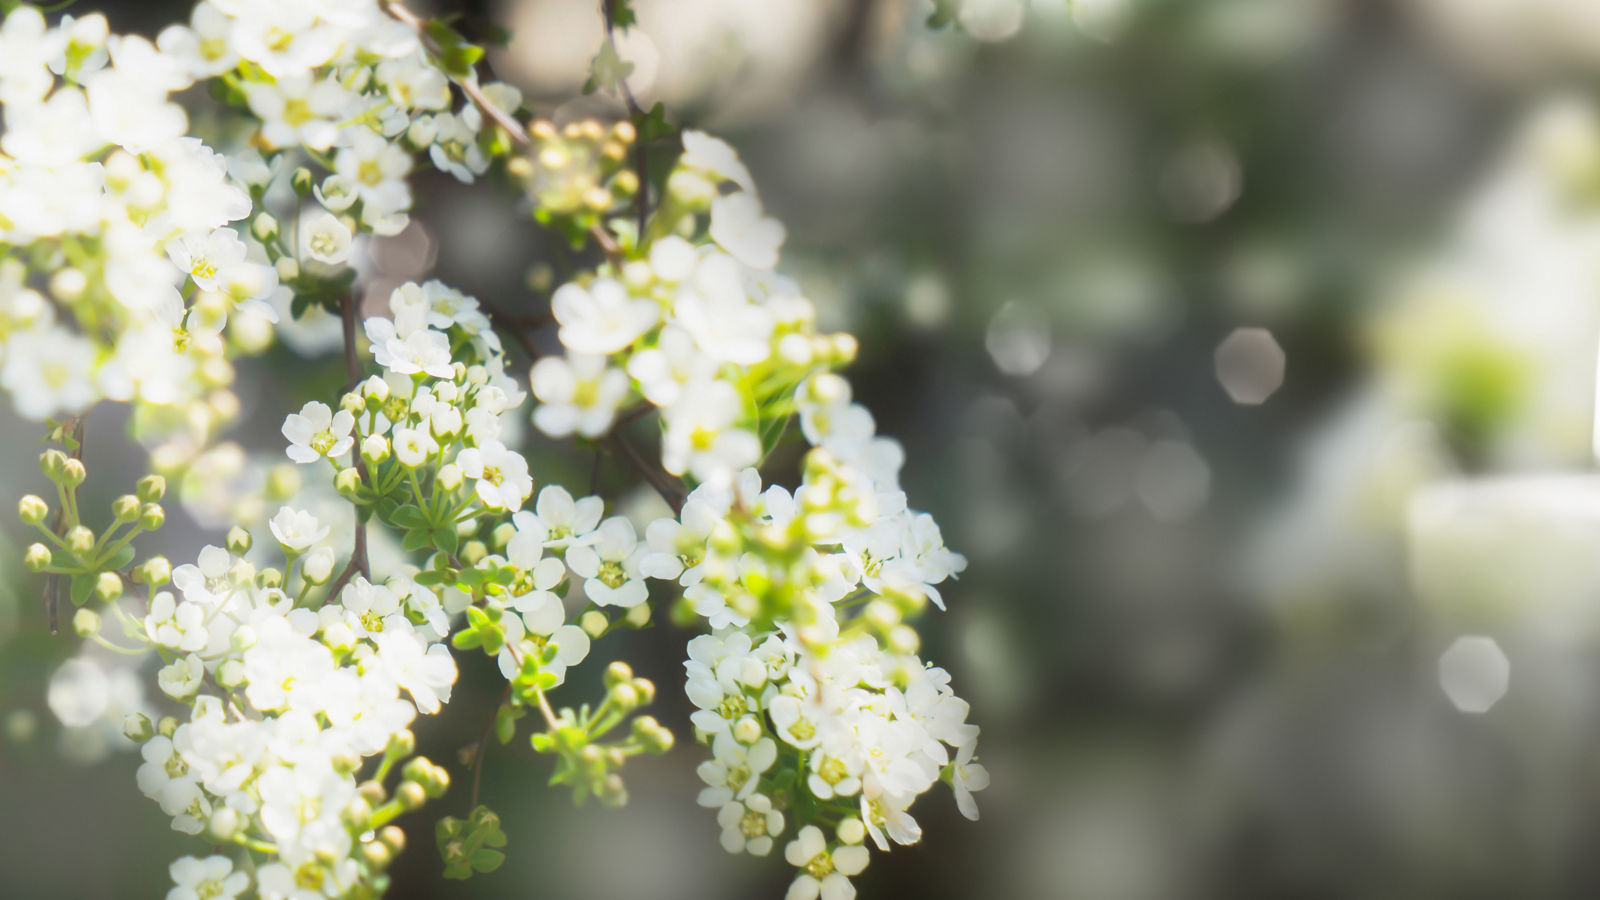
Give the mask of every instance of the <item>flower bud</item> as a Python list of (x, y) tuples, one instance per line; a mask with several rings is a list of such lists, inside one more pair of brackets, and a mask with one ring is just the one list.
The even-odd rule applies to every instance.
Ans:
[(270, 244), (278, 237), (280, 229), (279, 224), (275, 218), (268, 213), (263, 212), (259, 214), (252, 220), (250, 230), (252, 235), (260, 242), (264, 244)]
[(410, 755), (415, 749), (415, 735), (407, 728), (393, 734), (390, 738), (385, 751), (386, 755), (398, 757)]
[(100, 616), (92, 610), (84, 608), (77, 610), (73, 618), (73, 629), (77, 636), (86, 638), (98, 632), (101, 621)]
[(140, 503), (137, 497), (131, 493), (118, 497), (112, 504), (113, 515), (118, 522), (125, 523), (131, 523), (138, 519), (140, 510)]
[(283, 572), (279, 569), (275, 567), (268, 567), (260, 570), (257, 575), (257, 584), (262, 587), (267, 588), (280, 588), (283, 583)]
[(379, 831), (378, 838), (393, 853), (397, 855), (404, 850), (406, 842), (404, 833), (398, 826), (390, 825)]
[(122, 579), (114, 572), (101, 572), (97, 578), (94, 589), (94, 597), (103, 602), (110, 602), (120, 597), (123, 591)]
[(637, 678), (632, 681), (632, 686), (639, 696), (641, 705), (648, 705), (654, 702), (656, 694), (656, 689), (654, 684), (651, 680), (644, 678)]
[(838, 826), (837, 832), (840, 842), (849, 845), (861, 844), (867, 834), (864, 824), (860, 818), (852, 816), (841, 821)]
[(669, 751), (674, 744), (675, 739), (672, 733), (651, 716), (641, 716), (634, 720), (632, 726), (633, 735), (648, 753), (660, 754)]
[(79, 524), (68, 531), (66, 537), (66, 544), (71, 551), (77, 554), (86, 554), (93, 549), (95, 541), (95, 535), (90, 529)]
[(437, 475), (437, 484), (446, 491), (453, 491), (460, 487), (464, 477), (461, 467), (453, 462), (441, 467)]
[(149, 531), (159, 530), (164, 523), (165, 519), (164, 509), (158, 504), (153, 502), (146, 502), (141, 510), (139, 524), (142, 529)]
[(258, 637), (254, 629), (248, 625), (241, 625), (233, 630), (230, 636), (229, 645), (232, 652), (241, 653), (251, 648), (256, 644)]
[(242, 661), (235, 659), (228, 659), (219, 664), (215, 672), (215, 677), (219, 685), (227, 689), (231, 689), (243, 683), (245, 679), (245, 673)]
[(636, 629), (642, 628), (649, 623), (651, 616), (651, 611), (648, 604), (642, 603), (631, 608), (625, 613), (623, 620), (628, 626)]
[(756, 743), (762, 736), (763, 730), (759, 722), (753, 716), (747, 715), (740, 718), (735, 724), (732, 730), (733, 737), (741, 744), (750, 745)]
[(166, 480), (160, 475), (152, 474), (140, 479), (136, 486), (136, 494), (143, 503), (152, 503), (159, 502), (164, 497), (166, 490)]
[(367, 437), (362, 441), (361, 452), (363, 457), (372, 464), (381, 464), (390, 456), (390, 446), (388, 438), (382, 435), (373, 434)]
[(313, 173), (307, 168), (302, 166), (295, 169), (291, 176), (291, 185), (296, 194), (303, 197), (311, 192), (314, 180)]
[(360, 852), (363, 860), (370, 868), (381, 871), (387, 868), (393, 861), (394, 855), (385, 844), (380, 841), (372, 841), (361, 845)]
[(281, 282), (292, 282), (300, 276), (300, 266), (294, 258), (289, 256), (279, 257), (274, 266)]
[(610, 699), (624, 712), (633, 710), (639, 706), (639, 694), (630, 683), (621, 683), (612, 688), (610, 692)]
[(330, 763), (335, 771), (342, 775), (351, 775), (361, 767), (362, 761), (360, 756), (350, 751), (344, 751), (333, 755), (330, 759)]
[(222, 842), (231, 842), (239, 832), (243, 823), (240, 814), (233, 808), (219, 805), (212, 814), (208, 824), (209, 831), (215, 840)]
[(900, 624), (890, 630), (887, 636), (888, 649), (893, 653), (907, 655), (916, 653), (920, 645), (920, 639), (916, 631), (910, 625)]
[(388, 384), (382, 377), (375, 375), (365, 380), (361, 385), (362, 395), (369, 405), (380, 406), (387, 401), (390, 395), (390, 389)]
[(326, 546), (317, 546), (305, 557), (302, 568), (302, 577), (310, 584), (319, 585), (328, 581), (331, 576), (335, 562), (334, 551)]
[(361, 394), (354, 391), (345, 393), (341, 398), (340, 403), (340, 408), (345, 411), (349, 412), (354, 416), (358, 416), (366, 411), (366, 404)]
[(164, 557), (157, 556), (147, 560), (134, 570), (134, 577), (136, 582), (152, 586), (164, 584), (171, 579), (171, 565)]
[(230, 566), (228, 574), (231, 581), (237, 585), (244, 585), (253, 582), (256, 574), (255, 565), (246, 560), (238, 559)]
[(340, 470), (335, 479), (336, 490), (343, 496), (354, 496), (360, 489), (362, 482), (360, 474), (354, 467)]
[(41, 472), (52, 481), (60, 482), (67, 456), (59, 450), (52, 448), (41, 454), (40, 461)]
[(149, 716), (139, 712), (134, 712), (126, 715), (123, 720), (123, 734), (131, 741), (142, 744), (152, 738), (155, 733), (155, 727)]
[(36, 495), (29, 494), (20, 499), (18, 507), (19, 518), (24, 524), (33, 525), (42, 523), (49, 513), (48, 504), (41, 498)]
[(633, 674), (631, 667), (626, 663), (619, 660), (609, 664), (604, 674), (604, 683), (608, 689), (614, 688), (618, 685), (632, 680)]
[(174, 716), (163, 716), (163, 717), (157, 721), (157, 733), (162, 736), (170, 738), (175, 732), (179, 724), (178, 720)]
[(387, 799), (387, 792), (381, 783), (371, 780), (367, 780), (358, 785), (358, 795), (367, 801), (370, 806), (382, 805)]
[(396, 798), (404, 811), (412, 811), (418, 809), (425, 804), (427, 798), (426, 793), (420, 784), (414, 781), (403, 781), (396, 792)]
[(459, 557), (467, 566), (474, 566), (488, 554), (488, 548), (481, 540), (471, 540), (461, 546)]
[(225, 541), (226, 550), (238, 557), (248, 553), (253, 543), (252, 535), (242, 527), (235, 525), (228, 531)]
[(80, 485), (86, 480), (86, 470), (81, 460), (74, 458), (68, 458), (62, 467), (62, 481), (67, 487), (72, 488)]
[(592, 638), (600, 638), (610, 624), (605, 614), (599, 610), (589, 610), (582, 615), (579, 622), (581, 628)]

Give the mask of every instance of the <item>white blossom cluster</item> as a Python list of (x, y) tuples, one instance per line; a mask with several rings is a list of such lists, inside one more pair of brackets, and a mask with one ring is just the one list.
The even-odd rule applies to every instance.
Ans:
[(246, 191), (229, 180), (225, 159), (186, 133), (189, 119), (169, 95), (189, 87), (194, 77), (172, 57), (142, 37), (109, 35), (104, 16), (66, 17), (54, 28), (32, 7), (20, 6), (0, 22), (0, 108), (4, 117), (0, 156), (0, 382), (24, 417), (38, 419), (79, 413), (103, 397), (162, 407), (179, 424), (207, 434), (238, 405), (224, 389), (232, 378), (222, 330), (235, 308), (252, 308), (257, 317), (273, 317), (266, 299), (278, 285), (274, 269), (251, 256), (230, 223), (248, 217), (252, 204)]
[[(60, 509), (30, 494), (18, 512), (50, 542), (29, 548), (28, 568), (64, 582), (73, 604), (104, 603), (128, 640), (163, 659), (155, 683), (183, 716), (129, 715), (125, 731), (143, 746), (137, 785), (183, 830), (219, 845), (218, 854), (174, 862), (169, 900), (257, 895), (267, 900), (375, 899), (404, 837), (388, 822), (443, 792), (449, 777), (413, 752), (412, 721), (449, 701), (457, 671), (449, 646), (493, 655), (509, 685), (494, 727), (508, 741), (520, 716), (537, 707), (547, 727), (529, 740), (559, 760), (552, 781), (617, 804), (627, 797), (616, 771), (634, 753), (666, 751), (673, 736), (647, 715), (630, 717), (655, 691), (619, 660), (606, 670), (604, 703), (557, 709), (546, 696), (610, 629), (650, 622), (652, 579), (712, 629), (689, 642), (687, 673), (696, 735), (713, 753), (699, 770), (728, 851), (767, 855), (780, 844), (797, 873), (789, 897), (846, 900), (875, 847), (918, 840), (911, 803), (942, 779), (970, 819), (988, 775), (975, 759), (978, 732), (944, 670), (922, 662), (911, 618), (965, 567), (930, 516), (910, 509), (897, 481), (904, 457), (834, 371), (856, 355), (853, 337), (819, 333), (815, 306), (777, 269), (785, 228), (766, 213), (750, 173), (727, 143), (692, 130), (652, 212), (649, 186), (623, 165), (636, 123), (512, 126), (523, 98), (506, 84), (480, 85), (461, 37), (378, 0), (200, 0), (189, 21), (148, 40), (110, 35), (103, 16), (64, 17), (56, 27), (25, 5), (0, 22), (0, 383), (29, 418), (77, 415), (101, 399), (132, 401), (155, 467), (241, 525), (265, 522), (285, 562), (251, 558), (248, 528), (173, 570), (160, 556), (133, 567), (132, 535), (161, 525), (143, 486), (112, 509), (131, 531), (95, 533), (78, 515), (82, 462), (52, 449)], [(540, 220), (597, 239), (607, 259), (550, 296), (563, 354), (537, 358), (529, 374), (533, 424), (548, 437), (618, 441), (628, 420), (660, 413), (660, 469), (692, 486), (678, 514), (645, 527), (540, 478), (518, 448), (528, 391), (509, 373), (496, 321), (476, 299), (436, 281), (403, 284), (357, 329), (357, 241), (405, 228), (413, 201), (409, 179), (419, 158), (465, 182), (483, 175), (514, 139), (525, 146), (505, 167), (526, 184)], [(269, 345), (279, 315), (342, 314), (351, 388), (332, 405), (313, 399), (283, 421), (287, 469), (315, 474), (308, 489), (213, 438), (238, 413), (231, 358)], [(194, 137), (174, 94), (202, 82), (248, 125), (249, 144), (219, 156)], [(439, 822), (446, 874), (498, 865), (481, 810), (468, 822)], [(799, 488), (763, 487), (757, 470), (796, 418), (810, 449)], [(376, 564), (366, 548), (370, 531), (390, 534), (401, 562)], [(353, 517), (323, 515), (315, 495), (329, 483)], [(73, 626), (105, 646), (97, 611), (82, 608)]]
[[(386, 753), (385, 769), (411, 745), (408, 728), (418, 713), (437, 713), (457, 678), (455, 661), (441, 642), (449, 627), (438, 596), (400, 575), (377, 585), (358, 575), (345, 585), (338, 599), (310, 609), (284, 588), (300, 580), (299, 600), (319, 578), (316, 547), (329, 529), (304, 512), (286, 507), (273, 519), (272, 530), (289, 561), (286, 571), (258, 570), (220, 546), (205, 547), (195, 562), (172, 570), (170, 589), (155, 591), (139, 629), (150, 646), (168, 661), (157, 677), (163, 693), (190, 706), (188, 721), (165, 720), (156, 734), (145, 734), (137, 785), (170, 816), (175, 830), (244, 845), (269, 857), (253, 877), (263, 898), (344, 897), (378, 871), (362, 856), (363, 844), (373, 844), (373, 798), (357, 790), (362, 760)], [(200, 896), (235, 895), (251, 881), (223, 856), (204, 861), (185, 858), (174, 865), (174, 879)]]

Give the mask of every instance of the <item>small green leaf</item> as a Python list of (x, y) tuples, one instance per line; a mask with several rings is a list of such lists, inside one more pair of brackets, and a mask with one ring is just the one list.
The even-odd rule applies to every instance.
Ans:
[(70, 600), (76, 606), (83, 606), (89, 599), (94, 589), (97, 576), (91, 573), (80, 573), (72, 576), (70, 582)]
[(585, 94), (601, 90), (616, 93), (619, 85), (634, 69), (633, 64), (622, 59), (609, 41), (604, 41), (591, 63), (589, 77), (582, 89)]
[(471, 859), (472, 868), (481, 873), (491, 872), (498, 868), (505, 860), (505, 854), (497, 850), (482, 848), (473, 853)]

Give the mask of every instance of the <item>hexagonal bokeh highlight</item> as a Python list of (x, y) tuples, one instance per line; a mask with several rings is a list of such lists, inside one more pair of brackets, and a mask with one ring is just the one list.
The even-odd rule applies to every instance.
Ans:
[(1270, 332), (1261, 328), (1238, 328), (1219, 344), (1214, 355), (1215, 374), (1220, 384), (1234, 402), (1243, 405), (1260, 405), (1283, 384), (1286, 367), (1286, 355)]
[(1475, 714), (1487, 712), (1506, 694), (1509, 684), (1510, 662), (1493, 638), (1482, 636), (1468, 636), (1457, 639), (1439, 658), (1439, 676), (1441, 688), (1459, 712)]

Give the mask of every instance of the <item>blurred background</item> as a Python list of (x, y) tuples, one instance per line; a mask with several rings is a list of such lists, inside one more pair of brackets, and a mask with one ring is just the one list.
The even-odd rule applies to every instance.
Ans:
[[(636, 0), (640, 26), (620, 44), (641, 102), (665, 101), (671, 121), (727, 136), (752, 168), (768, 208), (790, 227), (784, 263), (835, 326), (861, 336), (856, 390), (908, 452), (904, 483), (972, 564), (923, 624), (926, 657), (949, 668), (984, 732), (981, 757), (994, 778), (970, 824), (939, 789), (915, 807), (924, 841), (875, 858), (858, 884), (864, 896), (1043, 898), (1592, 897), (1600, 874), (1600, 484), (1593, 452), (1600, 262), (1600, 5), (1588, 0), (972, 0), (953, 3), (958, 28), (928, 29), (928, 0)], [(141, 703), (139, 677), (84, 657), (48, 680), (78, 642), (46, 634), (37, 587), (11, 549), (0, 591), (0, 868), (16, 898), (160, 896), (169, 859), (193, 849), (138, 792), (114, 722)], [(506, 867), (461, 885), (439, 880), (430, 816), (466, 811), (456, 791), (410, 825), (393, 897), (733, 898), (782, 896), (789, 868), (720, 851), (713, 814), (694, 806), (696, 747), (630, 765), (628, 810), (579, 809), (543, 785), (549, 765), (520, 742), (489, 749), (483, 787), (512, 840)], [(560, 274), (566, 257), (495, 184), (463, 188), (427, 175), (412, 230), (368, 249), (369, 298), (429, 273), (508, 309), (538, 309), (537, 262)], [(619, 112), (611, 98), (578, 95), (603, 27), (591, 0), (488, 0), (454, 5), (468, 34), (497, 21), (517, 34), (489, 63), (556, 121)], [(292, 398), (339, 383), (338, 361), (308, 368), (282, 347), (242, 372), (240, 445), (274, 459)], [(455, 774), (495, 703), (494, 672), (471, 658), (448, 712), (418, 730), (425, 751)], [(625, 636), (614, 649), (662, 687), (655, 713), (683, 734), (682, 634), (664, 626)], [(220, 535), (212, 491), (193, 491), (159, 540), (177, 562)], [(113, 455), (121, 423), (108, 411), (91, 421), (90, 482), (114, 497), (143, 462)], [(185, 14), (184, 2), (102, 3), (116, 28), (151, 33)], [(0, 440), (13, 465), (7, 496), (34, 489), (35, 429), (6, 421)], [(536, 442), (541, 478), (583, 487), (588, 458)], [(298, 350), (332, 349), (315, 322), (285, 339)], [(222, 484), (244, 456), (212, 459)], [(568, 689), (596, 690), (600, 665)]]

